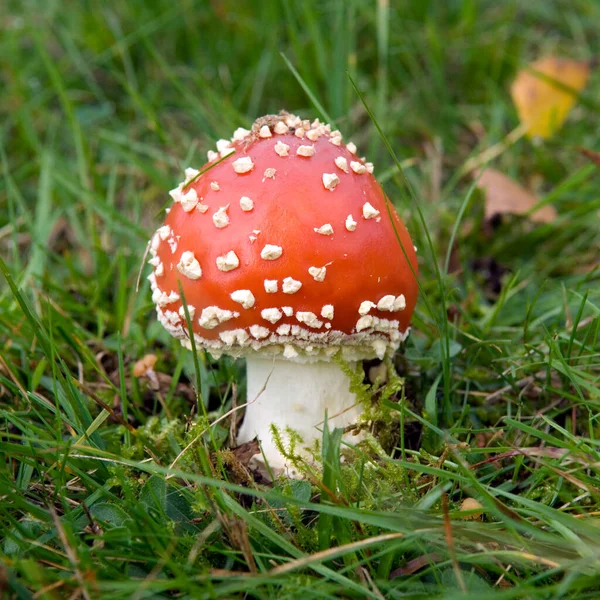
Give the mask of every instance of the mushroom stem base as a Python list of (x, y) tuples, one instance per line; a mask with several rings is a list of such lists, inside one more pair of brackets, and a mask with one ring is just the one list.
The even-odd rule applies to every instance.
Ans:
[[(343, 428), (358, 421), (363, 410), (355, 395), (349, 391), (350, 380), (336, 363), (322, 361), (307, 363), (249, 357), (247, 361), (247, 375), (248, 403), (244, 419), (236, 441), (241, 444), (258, 438), (269, 466), (277, 474), (283, 472), (290, 477), (300, 476), (293, 465), (283, 456), (273, 438), (271, 424), (275, 425), (280, 435), (284, 450), (288, 451), (290, 436), (288, 430), (292, 430), (300, 436), (302, 443), (293, 451), (312, 463), (313, 457), (309, 450), (314, 449), (317, 440), (321, 443), (325, 417), (327, 413), (329, 428)], [(348, 441), (358, 442), (361, 438), (347, 433)], [(262, 455), (255, 455), (254, 460), (264, 462)]]

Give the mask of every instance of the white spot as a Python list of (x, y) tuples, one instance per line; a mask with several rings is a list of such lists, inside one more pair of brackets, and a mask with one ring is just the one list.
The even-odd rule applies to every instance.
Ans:
[(292, 307), (288, 306), (284, 306), (283, 305), (282, 310), (287, 317), (292, 317), (294, 312)]
[(253, 307), (255, 303), (255, 298), (250, 290), (236, 290), (230, 294), (231, 299), (235, 302), (242, 304), (243, 308), (248, 309)]
[(181, 183), (179, 186), (169, 191), (169, 194), (173, 200), (173, 201), (177, 203), (180, 202), (182, 193), (182, 188)]
[(235, 269), (239, 267), (239, 259), (234, 251), (229, 251), (227, 254), (217, 257), (216, 261), (217, 267), (220, 271), (227, 272)]
[(253, 325), (249, 328), (252, 336), (256, 339), (262, 339), (266, 337), (270, 334), (270, 330), (268, 328), (258, 325)]
[(161, 227), (157, 230), (158, 236), (159, 234), (160, 239), (164, 241), (171, 235), (172, 231), (169, 225), (166, 225)]
[(286, 336), (290, 334), (291, 329), (291, 325), (289, 324), (282, 324), (276, 329), (276, 333), (279, 335)]
[(378, 301), (377, 305), (377, 309), (381, 311), (390, 311), (392, 310), (395, 299), (394, 295), (385, 295)]
[(302, 123), (298, 116), (297, 116), (293, 114), (289, 114), (285, 119), (285, 123), (290, 127), (297, 127), (301, 126)]
[(276, 280), (265, 279), (264, 282), (264, 288), (267, 293), (276, 293), (278, 290), (278, 281)]
[[(176, 251), (178, 246), (177, 238), (176, 240), (175, 236), (171, 236), (167, 241), (173, 255)], [(178, 239), (181, 236), (177, 236)]]
[(164, 311), (164, 316), (168, 324), (172, 326), (176, 326), (181, 325), (181, 319), (178, 313), (174, 311), (169, 310), (165, 310), (167, 311)]
[(248, 236), (251, 243), (254, 243), (257, 239), (258, 238), (254, 235), (250, 235)]
[(219, 158), (219, 153), (212, 150), (208, 150), (207, 153), (207, 158), (209, 162), (211, 162)]
[(259, 137), (263, 138), (267, 138), (272, 137), (272, 134), (269, 127), (266, 125), (264, 125), (260, 128), (259, 133)]
[(254, 206), (252, 199), (246, 196), (244, 196), (240, 198), (240, 206), (242, 210), (243, 211), (247, 212), (252, 210)]
[(363, 205), (362, 209), (363, 217), (366, 219), (371, 219), (380, 215), (380, 211), (376, 210), (369, 202), (367, 202)]
[(319, 267), (311, 266), (308, 270), (309, 274), (313, 277), (315, 281), (320, 282), (324, 281), (326, 274), (326, 267)]
[(288, 132), (288, 127), (283, 121), (279, 121), (274, 127), (274, 132), (278, 134), (284, 134)]
[(387, 345), (384, 341), (380, 339), (377, 339), (372, 342), (372, 346), (378, 358), (382, 360), (385, 356)]
[(195, 178), (195, 177), (199, 175), (200, 171), (196, 169), (191, 168), (187, 168), (184, 170), (186, 181), (188, 181)]
[(329, 142), (336, 146), (340, 146), (342, 141), (342, 136), (340, 135), (333, 136), (333, 134), (331, 138), (330, 136)]
[(322, 178), (323, 184), (326, 189), (333, 191), (340, 182), (338, 176), (334, 173), (323, 173)]
[(221, 332), (219, 334), (220, 339), (226, 344), (231, 346), (237, 343), (241, 346), (245, 345), (249, 338), (248, 333), (244, 329), (238, 328), (240, 329), (234, 329), (229, 331)]
[[(290, 146), (280, 141), (276, 141), (278, 142), (274, 145), (274, 149), (277, 154), (281, 157), (285, 157), (289, 155), (289, 152)], [(265, 175), (266, 177), (266, 172)]]
[(346, 146), (347, 149), (350, 153), (355, 154), (356, 154), (357, 149), (356, 145), (352, 142), (349, 142)]
[(366, 315), (359, 318), (356, 324), (356, 331), (359, 332), (365, 329), (372, 327), (374, 321), (374, 317), (370, 315)]
[(323, 318), (329, 319), (333, 319), (334, 315), (334, 306), (330, 304), (328, 304), (323, 306), (320, 313)]
[(357, 161), (351, 161), (350, 166), (353, 171), (357, 174), (364, 174), (367, 170), (365, 165)]
[(307, 157), (311, 157), (315, 154), (315, 150), (314, 145), (301, 145), (297, 148), (296, 153), (298, 156)]
[(304, 138), (306, 132), (305, 131), (303, 128), (297, 128), (294, 133), (295, 136), (300, 139)]
[(158, 232), (155, 232), (151, 239), (149, 243), (150, 247), (150, 254), (152, 254), (152, 256), (156, 256), (156, 252), (158, 251), (158, 247), (160, 243), (160, 238), (158, 234)]
[(228, 226), (230, 222), (229, 217), (227, 214), (227, 211), (229, 207), (229, 203), (227, 206), (221, 207), (213, 214), (212, 218), (214, 225), (218, 228), (223, 228)]
[(156, 232), (152, 237), (149, 243), (150, 247), (150, 251), (152, 255), (156, 255), (160, 242), (160, 238), (158, 234), (158, 232)]
[(319, 234), (328, 236), (333, 234), (334, 233), (333, 228), (331, 224), (325, 224), (318, 228), (314, 228), (314, 231)]
[(201, 213), (205, 213), (208, 211), (209, 207), (208, 205), (200, 203), (199, 202), (196, 206), (196, 210), (197, 210)]
[(306, 138), (313, 142), (317, 141), (319, 137), (319, 134), (317, 130), (310, 130), (306, 132)]
[(379, 318), (375, 318), (374, 322), (375, 324), (375, 329), (378, 331), (390, 332), (395, 330), (397, 334), (397, 330), (399, 325), (399, 320), (391, 320)]
[(284, 350), (283, 354), (284, 358), (291, 359), (298, 357), (298, 353), (292, 345), (288, 344), (284, 345)]
[(295, 313), (298, 321), (307, 325), (314, 328), (319, 328), (323, 326), (323, 322), (318, 319), (316, 315), (312, 312), (306, 311), (299, 311)]
[(371, 309), (376, 307), (376, 304), (370, 301), (362, 301), (359, 308), (358, 313), (363, 316), (368, 314), (369, 313)]
[(233, 140), (236, 141), (241, 141), (245, 139), (251, 132), (248, 130), (241, 127), (239, 127), (234, 131), (233, 136)]
[(406, 302), (404, 294), (400, 294), (395, 300), (393, 306), (391, 310), (395, 312), (398, 311), (404, 310), (406, 307)]
[(238, 317), (240, 313), (222, 309), (216, 306), (210, 306), (203, 309), (198, 322), (201, 327), (208, 329), (212, 329), (221, 323), (229, 320)]
[(341, 156), (337, 156), (334, 162), (336, 166), (340, 169), (346, 173), (348, 173), (348, 164), (347, 159)]
[(210, 182), (210, 188), (214, 191), (219, 191), (220, 189), (220, 187), (217, 181), (214, 181)]
[(287, 277), (283, 279), (282, 289), (283, 293), (288, 294), (293, 294), (297, 292), (302, 286), (302, 282), (295, 280), (291, 277)]
[(418, 249), (416, 245), (413, 245), (414, 251), (417, 252), (418, 252)]
[(189, 251), (186, 251), (182, 253), (179, 263), (177, 265), (178, 271), (190, 279), (195, 280), (200, 278), (202, 274), (202, 270), (198, 261), (195, 257), (193, 252)]
[(357, 223), (353, 218), (351, 214), (349, 214), (346, 219), (345, 224), (346, 229), (349, 231), (355, 231), (356, 227), (357, 227)]
[[(189, 305), (187, 306), (190, 319), (192, 321), (195, 315), (196, 309), (193, 305)], [(183, 306), (181, 306), (178, 311), (179, 316), (185, 321), (186, 317), (185, 316), (185, 311)]]
[(239, 174), (249, 173), (254, 168), (254, 164), (251, 158), (247, 156), (241, 157), (233, 161), (232, 165), (235, 172)]
[(282, 312), (277, 308), (266, 308), (261, 311), (261, 317), (266, 320), (274, 324), (282, 318)]
[(276, 169), (274, 168), (267, 168), (264, 172), (264, 178), (270, 178), (274, 179), (276, 173)]
[(159, 257), (155, 255), (155, 256), (147, 261), (148, 263), (149, 264), (155, 267), (162, 263), (160, 257)]
[(155, 275), (158, 276), (163, 276), (164, 274), (164, 266), (162, 262), (159, 262), (154, 271)]
[(261, 257), (265, 260), (275, 260), (282, 255), (282, 247), (274, 245), (266, 244), (261, 251)]
[[(327, 322), (325, 324), (325, 328), (327, 329), (331, 329), (332, 326), (331, 323)], [(326, 350), (327, 352), (327, 349)]]
[(187, 193), (181, 194), (180, 201), (182, 207), (185, 212), (189, 212), (195, 208), (198, 203), (198, 197), (196, 192), (194, 188), (190, 188)]
[(365, 165), (367, 172), (371, 174), (374, 172), (374, 166), (372, 162), (366, 162)]
[(159, 306), (159, 307), (163, 307), (179, 300), (179, 294), (173, 291), (168, 294), (158, 288), (156, 288), (153, 293), (152, 298), (153, 302)]
[(216, 146), (218, 151), (221, 156), (224, 157), (234, 152), (234, 148), (232, 146), (230, 140), (221, 139), (216, 141)]

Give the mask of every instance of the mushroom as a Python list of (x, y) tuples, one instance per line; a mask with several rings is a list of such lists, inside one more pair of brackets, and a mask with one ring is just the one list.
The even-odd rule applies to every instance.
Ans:
[[(167, 330), (189, 348), (190, 342), (178, 285), (182, 286), (192, 322), (195, 344), (213, 354), (247, 358), (247, 408), (236, 439), (240, 444), (258, 438), (271, 469), (297, 475), (279, 450), (270, 425), (275, 425), (285, 446), (293, 429), (303, 440), (298, 450), (308, 457), (320, 438), (326, 414), (329, 426), (342, 428), (360, 421), (362, 409), (336, 357), (355, 365), (358, 361), (392, 354), (406, 337), (417, 296), (415, 248), (406, 229), (371, 172), (373, 166), (356, 157), (354, 144), (343, 145), (341, 134), (317, 119), (311, 123), (284, 112), (256, 120), (251, 131), (237, 130), (224, 159), (211, 150), (208, 171), (171, 191), (174, 202), (164, 222), (149, 243), (153, 273), (149, 276), (158, 318)], [(190, 209), (191, 200), (197, 200), (196, 209)]]

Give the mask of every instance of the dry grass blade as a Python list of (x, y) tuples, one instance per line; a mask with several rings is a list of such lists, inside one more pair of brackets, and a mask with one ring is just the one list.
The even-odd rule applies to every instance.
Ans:
[(444, 525), (444, 532), (450, 555), (456, 580), (458, 583), (462, 591), (466, 594), (467, 590), (457, 556), (453, 533), (451, 520), (449, 515), (448, 500), (447, 494), (444, 492), (442, 496), (442, 505)]
[(403, 533), (392, 533), (390, 534), (384, 534), (321, 551), (281, 565), (270, 570), (269, 574), (274, 575), (278, 575), (303, 568), (312, 564), (334, 559), (347, 553), (354, 552), (378, 544), (401, 539), (405, 537)]

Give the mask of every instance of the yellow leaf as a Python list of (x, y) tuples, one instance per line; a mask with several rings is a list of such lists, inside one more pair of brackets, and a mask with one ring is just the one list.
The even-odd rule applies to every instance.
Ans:
[[(511, 214), (516, 215), (526, 215), (538, 202), (538, 198), (532, 193), (504, 174), (493, 169), (486, 169), (477, 182), (477, 186), (485, 192), (485, 218), (487, 222), (497, 215)], [(530, 214), (529, 218), (534, 222), (543, 223), (553, 222), (557, 217), (556, 211), (552, 205), (545, 205)]]
[(529, 137), (549, 138), (561, 127), (569, 112), (577, 100), (577, 95), (585, 86), (589, 77), (590, 71), (589, 65), (585, 62), (549, 56), (542, 58), (532, 63), (525, 69), (519, 72), (511, 87), (511, 94), (521, 122), (527, 126)]

